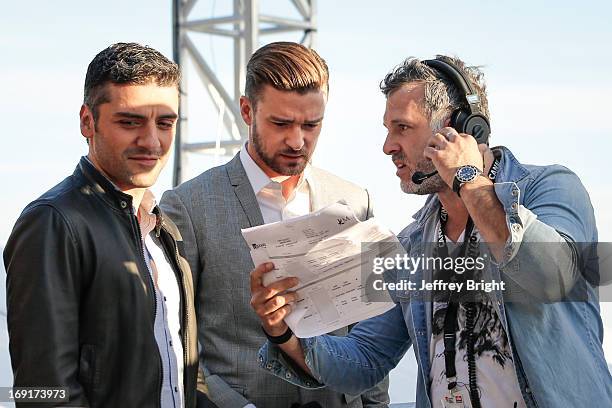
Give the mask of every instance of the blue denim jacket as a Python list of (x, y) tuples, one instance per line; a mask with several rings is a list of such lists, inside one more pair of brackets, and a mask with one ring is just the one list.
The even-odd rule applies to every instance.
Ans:
[[(560, 301), (571, 296), (580, 277), (574, 273), (577, 256), (570, 243), (597, 242), (597, 234), (594, 215), (588, 194), (577, 176), (563, 166), (533, 166), (520, 164), (509, 150), (502, 147), (502, 159), (494, 188), (497, 196), (504, 208), (510, 236), (506, 242), (504, 260), (489, 265), (490, 278), (511, 283), (526, 295), (540, 300), (531, 302), (505, 302), (504, 293), (497, 291), (490, 294), (511, 343), (518, 382), (528, 407), (612, 407), (612, 378), (606, 364), (602, 348), (603, 330), (596, 287), (582, 283), (583, 301)], [(431, 302), (410, 299), (410, 292), (394, 292), (396, 307), (382, 315), (364, 321), (355, 326), (347, 337), (321, 336), (301, 340), (307, 364), (315, 378), (307, 376), (285, 357), (276, 346), (268, 342), (260, 349), (260, 363), (265, 369), (295, 384), (309, 388), (328, 386), (339, 391), (356, 394), (374, 385), (394, 368), (412, 344), (419, 369), (416, 402), (416, 408), (432, 407), (429, 397), (431, 319)], [(431, 239), (437, 222), (438, 198), (432, 194), (421, 210), (414, 215), (415, 220), (397, 236), (410, 256), (419, 256), (422, 244)], [(527, 243), (560, 243), (555, 248), (567, 247), (567, 251), (548, 253), (539, 247)], [(404, 278), (419, 282), (426, 277), (422, 270)]]

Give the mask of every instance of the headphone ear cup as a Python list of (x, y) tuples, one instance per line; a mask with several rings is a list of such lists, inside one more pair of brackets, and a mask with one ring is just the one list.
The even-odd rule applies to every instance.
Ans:
[(470, 116), (468, 112), (467, 114), (464, 110), (458, 109), (452, 112), (450, 125), (459, 133), (467, 133), (465, 130), (465, 119)]
[(472, 135), (476, 140), (478, 144), (488, 144), (490, 133), (490, 126), (488, 120), (483, 116), (479, 114), (470, 114), (464, 110), (458, 109), (451, 114), (451, 125), (457, 132)]
[(465, 133), (472, 135), (476, 140), (478, 144), (489, 144), (490, 126), (488, 120), (483, 116), (479, 114), (474, 114), (466, 118), (464, 124), (465, 129), (466, 129)]

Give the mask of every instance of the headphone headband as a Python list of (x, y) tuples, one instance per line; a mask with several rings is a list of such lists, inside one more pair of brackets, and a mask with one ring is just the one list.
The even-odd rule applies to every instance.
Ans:
[(439, 59), (434, 59), (430, 60), (423, 60), (422, 63), (441, 74), (455, 85), (460, 88), (469, 108), (467, 109), (459, 108), (451, 115), (451, 126), (461, 133), (465, 133), (473, 135), (479, 143), (488, 143), (490, 132), (490, 125), (487, 118), (482, 114), (479, 95), (471, 85), (469, 81), (461, 70), (453, 64)]
[(459, 86), (466, 95), (475, 93), (469, 82), (465, 77), (462, 71), (453, 65), (442, 60), (435, 59), (431, 60), (426, 60), (422, 61), (422, 63), (437, 71), (441, 73), (449, 79), (455, 84)]

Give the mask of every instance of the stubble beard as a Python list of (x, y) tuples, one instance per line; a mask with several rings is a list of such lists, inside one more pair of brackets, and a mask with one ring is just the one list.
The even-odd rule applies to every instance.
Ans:
[[(257, 154), (266, 165), (275, 172), (281, 175), (288, 176), (300, 175), (304, 170), (310, 161), (311, 157), (311, 153), (303, 146), (301, 150), (297, 151), (290, 149), (281, 151), (271, 154), (267, 153), (262, 143), (261, 136), (257, 130), (256, 122), (253, 122), (252, 134), (253, 146)], [(283, 153), (295, 155), (296, 154), (301, 154), (305, 160), (298, 161), (295, 165), (287, 166), (281, 164), (278, 156)]]
[[(123, 189), (140, 188), (148, 188), (155, 184), (160, 173), (164, 166), (166, 161), (161, 150), (155, 151), (139, 147), (135, 147), (129, 148), (122, 152), (120, 158), (115, 157), (110, 150), (106, 148), (106, 143), (100, 141), (104, 139), (104, 135), (97, 131), (93, 141), (94, 146), (96, 153), (96, 160), (101, 169), (99, 169), (104, 175), (118, 187)], [(161, 167), (159, 164), (147, 172), (140, 172), (136, 173), (131, 170), (128, 164), (128, 157), (136, 154), (143, 155), (157, 156), (160, 157)]]
[[(426, 195), (438, 193), (446, 188), (446, 184), (439, 174), (437, 172), (436, 174), (426, 179), (420, 184), (414, 184), (411, 180), (407, 181), (401, 180), (400, 185), (403, 192), (409, 194)], [(432, 161), (428, 159), (424, 159), (416, 164), (415, 172), (419, 171), (428, 174), (437, 171)], [(430, 119), (430, 127), (432, 130), (432, 135), (437, 133), (445, 126), (446, 116), (435, 120)], [(401, 159), (405, 159), (404, 153), (400, 151), (399, 158)]]

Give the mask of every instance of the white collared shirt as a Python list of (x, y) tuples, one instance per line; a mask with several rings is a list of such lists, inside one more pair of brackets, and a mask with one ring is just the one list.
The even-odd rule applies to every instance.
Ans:
[(184, 408), (184, 395), (183, 374), (184, 370), (183, 355), (183, 346), (180, 334), (181, 327), (180, 288), (178, 279), (163, 250), (153, 239), (152, 235), (158, 218), (152, 211), (156, 204), (153, 194), (148, 189), (143, 196), (139, 210), (140, 217), (139, 221), (146, 255), (145, 261), (154, 283), (156, 306), (154, 325), (154, 334), (160, 355), (162, 368), (161, 408)]
[(312, 177), (310, 177), (310, 164), (308, 164), (301, 176), (295, 189), (290, 197), (286, 201), (282, 194), (282, 182), (291, 176), (280, 176), (272, 178), (268, 177), (249, 155), (245, 144), (240, 152), (240, 159), (255, 194), (265, 223), (270, 223), (305, 215), (311, 212), (310, 199), (312, 184)]

